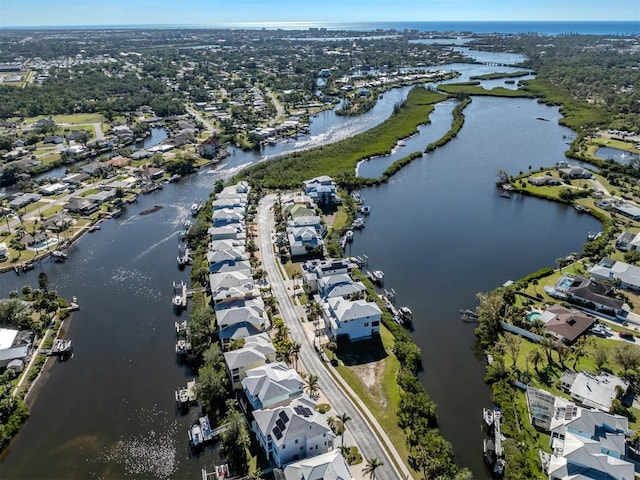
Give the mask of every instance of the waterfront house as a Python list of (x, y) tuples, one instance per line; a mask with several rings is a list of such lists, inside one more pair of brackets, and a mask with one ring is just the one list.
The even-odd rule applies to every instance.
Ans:
[[(240, 270), (247, 270), (250, 272), (251, 268), (248, 262), (246, 262), (248, 257), (243, 246), (235, 248), (215, 251), (209, 250), (207, 253), (207, 260), (210, 273), (219, 273), (225, 267), (227, 267), (227, 271)], [(239, 268), (233, 268), (237, 266)]]
[(337, 195), (337, 188), (335, 183), (331, 177), (324, 175), (303, 182), (305, 194), (311, 198), (317, 205), (324, 204), (341, 203), (341, 199)]
[(640, 246), (640, 235), (629, 232), (622, 232), (618, 237), (615, 242), (616, 248), (622, 251), (629, 251), (633, 249), (637, 249), (638, 246)]
[(63, 209), (71, 213), (76, 213), (82, 215), (89, 215), (93, 213), (99, 209), (98, 205), (86, 198), (82, 197), (72, 197), (64, 204)]
[(308, 255), (313, 252), (322, 253), (324, 243), (321, 235), (312, 227), (295, 227), (293, 228), (287, 228), (287, 236), (289, 243), (291, 257), (295, 257), (299, 256)]
[(334, 297), (341, 297), (350, 299), (359, 298), (364, 298), (366, 288), (362, 282), (354, 282), (349, 274), (344, 273), (344, 274), (333, 275), (320, 278), (317, 282), (318, 293), (322, 298), (326, 299)]
[(559, 426), (564, 425), (578, 417), (582, 413), (582, 408), (570, 400), (560, 396), (556, 396), (544, 390), (528, 385), (525, 391), (530, 421), (535, 428), (545, 432), (549, 432)]
[(156, 180), (162, 178), (165, 173), (165, 170), (160, 168), (152, 167), (147, 167), (141, 171), (141, 176), (149, 180)]
[(227, 239), (223, 240), (215, 240), (208, 243), (208, 251), (221, 251), (233, 249), (238, 249), (243, 250), (245, 247), (245, 242), (243, 241), (232, 239)]
[(199, 155), (205, 158), (210, 159), (214, 158), (217, 154), (220, 146), (219, 139), (218, 135), (212, 133), (209, 137), (202, 142), (198, 147), (198, 151)]
[(235, 226), (210, 227), (207, 232), (209, 236), (211, 242), (219, 240), (231, 240), (244, 241), (246, 238), (246, 232), (243, 226), (238, 225)]
[(246, 376), (247, 371), (267, 364), (275, 361), (276, 357), (276, 351), (269, 338), (266, 334), (262, 333), (251, 336), (245, 338), (245, 343), (243, 347), (235, 350), (228, 351), (223, 354), (229, 377), (230, 377), (233, 390), (238, 390), (242, 388), (241, 382)]
[(574, 343), (577, 338), (589, 330), (595, 321), (594, 317), (588, 315), (581, 311), (573, 309), (569, 309), (561, 305), (552, 305), (545, 310), (537, 319), (544, 323), (546, 331), (552, 334), (552, 335), (568, 344)]
[(212, 274), (209, 275), (209, 281), (212, 299), (215, 305), (236, 300), (241, 300), (258, 297), (260, 294), (259, 289), (255, 287), (253, 280), (250, 274), (240, 271), (233, 271), (231, 272)]
[(578, 166), (569, 166), (565, 168), (559, 168), (559, 171), (566, 175), (571, 179), (588, 179), (592, 178), (593, 174), (588, 170)]
[(226, 347), (230, 342), (255, 335), (269, 330), (271, 326), (264, 309), (260, 310), (243, 306), (216, 310), (216, 323), (219, 329), (218, 336), (223, 347)]
[(634, 464), (626, 460), (626, 439), (629, 434), (628, 421), (626, 417), (595, 411), (583, 410), (579, 417), (565, 424), (554, 428), (551, 433), (550, 444), (553, 453), (549, 456), (547, 472), (550, 480), (570, 480), (578, 478), (593, 479), (630, 480), (634, 478)]
[(608, 258), (604, 258), (599, 263), (592, 266), (588, 269), (589, 276), (597, 280), (602, 280), (612, 282), (619, 282), (619, 287), (636, 292), (640, 292), (640, 267), (618, 261)]
[(622, 394), (626, 393), (630, 383), (626, 380), (605, 372), (599, 375), (595, 375), (587, 372), (577, 372), (566, 370), (560, 378), (560, 387), (566, 392), (579, 404), (588, 407), (608, 412), (614, 399), (619, 397), (618, 390), (622, 390)]
[(95, 204), (99, 205), (114, 199), (116, 198), (117, 193), (116, 189), (109, 189), (107, 190), (103, 190), (99, 192), (88, 195), (84, 198), (95, 203)]
[(617, 202), (613, 203), (613, 210), (621, 215), (636, 221), (640, 220), (640, 208), (636, 205), (626, 201), (619, 203)]
[(562, 181), (558, 178), (551, 175), (543, 175), (541, 176), (529, 177), (528, 181), (531, 185), (538, 186), (554, 186), (561, 185)]
[(248, 401), (255, 410), (269, 407), (302, 395), (305, 383), (301, 376), (295, 370), (290, 368), (283, 362), (276, 362), (252, 369), (247, 371), (245, 378), (241, 381), (244, 392)]
[(325, 324), (329, 336), (335, 338), (342, 337), (351, 340), (356, 340), (368, 338), (379, 333), (382, 312), (376, 304), (365, 300), (346, 300), (340, 296), (334, 298), (330, 298), (323, 304)]
[(0, 369), (6, 368), (11, 362), (20, 361), (24, 364), (28, 362), (32, 351), (33, 332), (27, 331), (21, 331), (12, 329), (0, 328)]
[(226, 196), (224, 198), (216, 199), (212, 204), (213, 211), (224, 209), (245, 208), (247, 203), (246, 195), (235, 194)]
[(320, 260), (318, 259), (308, 260), (308, 261), (301, 265), (303, 284), (309, 285), (312, 293), (316, 293), (318, 290), (318, 280), (328, 276), (344, 274), (349, 274), (353, 271), (354, 265), (349, 259), (339, 259), (341, 260), (332, 259)]
[(616, 289), (611, 284), (602, 282), (578, 275), (563, 274), (553, 287), (556, 292), (561, 292), (566, 300), (570, 302), (591, 310), (604, 313), (610, 316), (616, 316), (622, 318), (626, 317), (628, 312), (622, 308), (625, 306), (624, 300), (612, 297)]
[(284, 480), (353, 480), (346, 462), (340, 450), (337, 448), (326, 453), (309, 458), (290, 463), (285, 468), (283, 472)]
[(237, 207), (233, 208), (225, 208), (214, 210), (212, 216), (213, 224), (213, 228), (227, 226), (233, 226), (244, 225), (244, 214), (245, 210), (244, 207)]
[(267, 456), (277, 467), (281, 468), (291, 462), (315, 456), (333, 450), (335, 435), (327, 425), (326, 416), (315, 411), (316, 403), (305, 394), (293, 400), (288, 404), (253, 411), (252, 430), (255, 434), (257, 441)]

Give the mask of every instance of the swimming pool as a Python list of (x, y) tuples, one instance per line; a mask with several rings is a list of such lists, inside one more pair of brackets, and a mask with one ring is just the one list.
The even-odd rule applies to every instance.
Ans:
[(573, 282), (573, 278), (565, 276), (564, 276), (557, 282), (556, 286), (561, 289), (566, 289), (571, 286)]
[(530, 323), (536, 320), (541, 314), (538, 312), (533, 311), (535, 312), (530, 312), (527, 316), (527, 317)]

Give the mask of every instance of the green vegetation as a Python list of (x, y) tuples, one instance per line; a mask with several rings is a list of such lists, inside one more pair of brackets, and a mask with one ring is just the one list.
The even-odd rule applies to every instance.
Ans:
[(529, 75), (530, 71), (516, 71), (514, 72), (497, 72), (473, 76), (469, 76), (470, 80), (492, 80), (506, 78), (516, 78), (525, 76)]
[(490, 90), (485, 89), (484, 87), (480, 86), (480, 82), (462, 82), (464, 83), (446, 84), (442, 84), (438, 86), (438, 90), (453, 95), (475, 95), (486, 96), (509, 97), (533, 97), (533, 94), (527, 92), (522, 90), (514, 90), (501, 87), (496, 87)]
[(433, 105), (445, 99), (445, 95), (429, 91), (420, 87), (416, 87), (409, 92), (405, 102), (397, 106), (389, 119), (368, 131), (345, 140), (306, 151), (292, 154), (266, 162), (262, 162), (250, 167), (237, 176), (235, 180), (248, 179), (254, 184), (258, 183), (267, 188), (285, 188), (296, 187), (307, 179), (322, 175), (332, 176), (339, 184), (358, 182), (353, 173), (357, 164), (361, 160), (389, 153), (399, 139), (408, 137), (417, 131), (417, 126), (428, 122), (428, 116), (433, 109)]
[(600, 127), (609, 125), (612, 119), (612, 115), (600, 106), (586, 103), (575, 99), (574, 95), (570, 92), (543, 79), (536, 79), (524, 82), (526, 83), (520, 89), (542, 99), (540, 100), (548, 105), (560, 105), (560, 113), (564, 116), (558, 122), (578, 132), (588, 128)]
[(457, 104), (453, 110), (453, 119), (452, 126), (448, 132), (436, 141), (431, 143), (426, 147), (425, 152), (430, 152), (436, 149), (436, 148), (444, 145), (457, 136), (459, 132), (464, 124), (464, 110), (471, 102), (471, 97), (465, 97)]

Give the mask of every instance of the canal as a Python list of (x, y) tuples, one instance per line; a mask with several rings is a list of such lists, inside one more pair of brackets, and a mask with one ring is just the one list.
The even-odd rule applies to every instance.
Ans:
[[(0, 276), (3, 295), (26, 284), (35, 286), (41, 270), (48, 274), (50, 286), (67, 298), (76, 295), (82, 308), (64, 328), (76, 347), (73, 360), (52, 366), (32, 394), (30, 418), (0, 460), (0, 477), (9, 479), (56, 478), (199, 478), (201, 468), (220, 462), (220, 452), (210, 448), (197, 458), (190, 455), (186, 431), (197, 412), (181, 415), (174, 411), (174, 390), (191, 379), (194, 373), (175, 362), (175, 319), (171, 304), (171, 282), (189, 278), (176, 267), (177, 233), (193, 202), (206, 199), (218, 178), (225, 178), (248, 165), (286, 151), (308, 148), (361, 132), (389, 117), (395, 103), (405, 97), (409, 87), (388, 91), (372, 111), (360, 117), (340, 117), (325, 111), (314, 118), (309, 135), (290, 143), (280, 143), (256, 153), (233, 151), (220, 167), (200, 172), (151, 195), (143, 196), (118, 219), (104, 221), (100, 231), (86, 235), (70, 248), (67, 263), (41, 262), (34, 271), (20, 277), (12, 273)], [(484, 359), (475, 346), (472, 326), (459, 321), (458, 309), (474, 306), (476, 292), (488, 291), (507, 281), (552, 264), (557, 257), (580, 250), (587, 232), (598, 228), (597, 222), (566, 207), (531, 198), (501, 198), (494, 187), (498, 168), (512, 173), (564, 160), (566, 129), (557, 125), (559, 110), (530, 101), (476, 97), (466, 111), (466, 124), (454, 142), (412, 163), (383, 186), (362, 192), (372, 211), (364, 231), (357, 233), (350, 253), (368, 255), (372, 266), (385, 271), (387, 286), (395, 288), (399, 302), (414, 309), (415, 340), (422, 350), (425, 370), (420, 378), (437, 405), (443, 435), (454, 444), (457, 461), (483, 479), (480, 428), (481, 408), (490, 404), (489, 390), (483, 382)], [(424, 146), (430, 142), (429, 128), (447, 130), (438, 121), (410, 140)], [(437, 116), (450, 123), (450, 106), (444, 106)], [(487, 69), (482, 65), (467, 65), (466, 75)], [(156, 205), (162, 207), (153, 213), (142, 214)], [(535, 121), (536, 117), (549, 118), (550, 122)]]

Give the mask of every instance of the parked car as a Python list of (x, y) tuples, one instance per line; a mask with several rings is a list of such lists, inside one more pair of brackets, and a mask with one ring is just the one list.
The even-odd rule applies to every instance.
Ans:
[(631, 332), (621, 331), (620, 333), (619, 331), (619, 336), (624, 339), (633, 341), (634, 340), (634, 336)]

